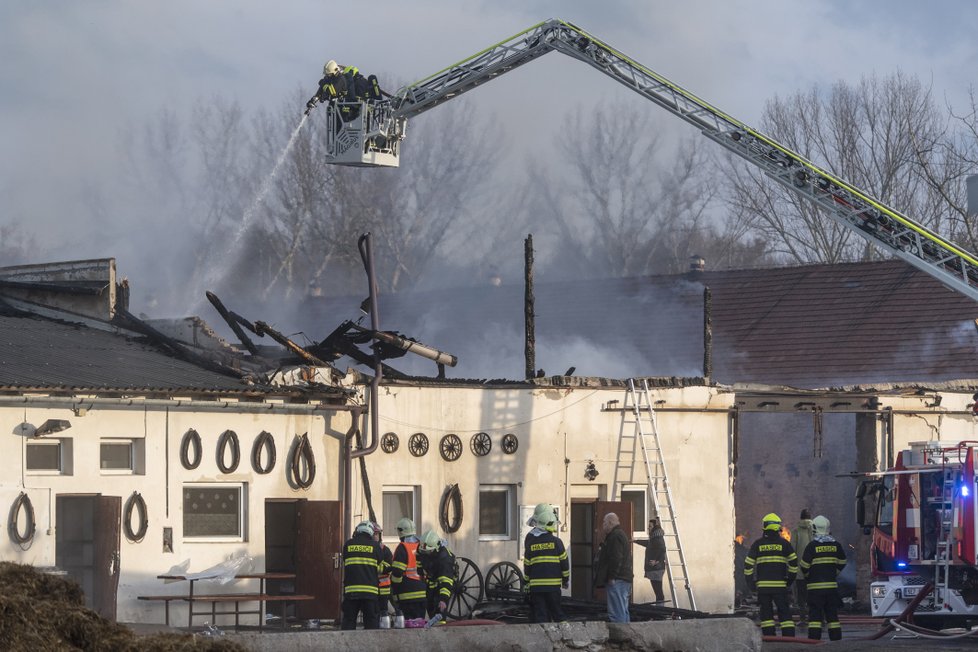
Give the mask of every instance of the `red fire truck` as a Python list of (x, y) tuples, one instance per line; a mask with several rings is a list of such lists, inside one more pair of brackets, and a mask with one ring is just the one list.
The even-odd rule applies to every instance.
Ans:
[(933, 586), (913, 609), (914, 621), (919, 625), (938, 628), (952, 623), (959, 625), (969, 620), (978, 621), (978, 572), (976, 556), (978, 513), (976, 506), (976, 459), (978, 455), (978, 441), (947, 442), (929, 441), (911, 443), (910, 448), (900, 452), (893, 467), (861, 481), (856, 493), (856, 510), (858, 523), (873, 536), (871, 552), (874, 579), (870, 591), (872, 616), (892, 618), (903, 613), (928, 585)]

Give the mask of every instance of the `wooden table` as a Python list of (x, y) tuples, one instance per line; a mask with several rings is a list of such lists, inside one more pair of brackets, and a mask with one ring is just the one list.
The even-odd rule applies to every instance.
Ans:
[[(212, 577), (190, 577), (183, 575), (158, 575), (158, 579), (166, 581), (189, 581), (189, 593), (179, 594), (144, 596), (137, 596), (138, 600), (161, 601), (165, 602), (165, 613), (166, 625), (170, 624), (169, 610), (170, 602), (175, 600), (188, 602), (188, 628), (192, 628), (194, 616), (210, 616), (213, 625), (218, 615), (235, 615), (235, 628), (240, 627), (240, 616), (257, 614), (259, 618), (258, 626), (259, 632), (264, 628), (264, 605), (269, 602), (278, 602), (282, 605), (281, 610), (282, 628), (286, 629), (286, 609), (289, 602), (313, 600), (315, 596), (299, 594), (272, 595), (266, 594), (266, 580), (286, 580), (295, 579), (295, 573), (268, 572), (264, 573), (248, 573), (235, 575), (235, 580), (259, 580), (259, 589), (257, 593), (242, 593), (201, 594), (195, 591), (195, 584), (200, 581), (216, 579)], [(240, 606), (242, 602), (258, 602), (258, 610), (241, 610)], [(234, 610), (218, 610), (218, 604), (234, 603)], [(194, 604), (205, 603), (210, 605), (209, 609), (195, 611)]]

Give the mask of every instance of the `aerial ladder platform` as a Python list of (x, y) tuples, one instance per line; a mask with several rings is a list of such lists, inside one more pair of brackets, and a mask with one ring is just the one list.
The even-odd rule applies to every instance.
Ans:
[(701, 131), (705, 136), (761, 169), (766, 175), (789, 190), (824, 208), (829, 216), (879, 248), (929, 274), (947, 286), (978, 301), (978, 257), (818, 166), (785, 146), (727, 114), (573, 24), (554, 18), (540, 23), (408, 86), (401, 88), (388, 100), (359, 103), (344, 113), (357, 116), (344, 122), (340, 102), (328, 105), (328, 163), (369, 167), (395, 167), (399, 164), (400, 144), (406, 133), (407, 120), (555, 50), (589, 64)]

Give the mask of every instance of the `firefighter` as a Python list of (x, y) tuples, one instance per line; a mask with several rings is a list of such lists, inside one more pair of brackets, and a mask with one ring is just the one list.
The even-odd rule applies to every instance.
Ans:
[(323, 78), (319, 81), (316, 92), (306, 104), (305, 114), (308, 115), (317, 103), (334, 101), (338, 99), (347, 97), (349, 91), (347, 78), (341, 70), (339, 65), (334, 60), (330, 60), (324, 65), (323, 72)]
[(377, 629), (379, 624), (377, 611), (379, 590), (378, 585), (378, 572), (382, 564), (382, 555), (379, 543), (374, 540), (375, 525), (368, 520), (357, 525), (353, 535), (344, 545), (342, 554), (344, 571), (343, 575), (344, 591), (341, 630), (356, 630), (357, 616), (362, 614), (365, 629)]
[(532, 622), (538, 623), (555, 622), (566, 622), (566, 617), (561, 608), (561, 588), (568, 588), (570, 575), (568, 557), (563, 543), (555, 534), (558, 522), (553, 507), (547, 504), (537, 504), (527, 524), (534, 528), (527, 534), (524, 544), (523, 570), (527, 580), (527, 588), (532, 614)]
[(401, 615), (395, 617), (395, 628), (404, 627), (404, 620), (424, 619), (425, 615), (426, 597), (426, 586), (419, 573), (417, 555), (419, 543), (414, 522), (408, 518), (402, 518), (397, 524), (397, 530), (400, 541), (394, 552), (391, 572), (392, 596)]
[(430, 619), (439, 614), (443, 619), (447, 612), (448, 605), (454, 589), (455, 567), (455, 561), (454, 556), (448, 548), (445, 541), (441, 540), (433, 530), (427, 530), (422, 537), (417, 550), (423, 576), (427, 584), (427, 613)]
[(847, 563), (846, 556), (842, 546), (829, 534), (830, 520), (820, 515), (813, 520), (815, 535), (803, 552), (800, 566), (807, 580), (809, 612), (808, 639), (820, 640), (824, 623), (827, 627), (830, 641), (842, 640), (842, 631), (838, 616), (838, 609), (841, 603), (838, 591), (837, 577)]
[(388, 611), (391, 595), (392, 552), (382, 541), (382, 529), (379, 524), (373, 523), (374, 531), (374, 538), (380, 546), (381, 554), (381, 562), (378, 572), (378, 605), (379, 629), (390, 629), (391, 623)]
[(762, 634), (773, 637), (776, 633), (776, 622), (774, 618), (774, 606), (780, 621), (782, 636), (792, 637), (796, 634), (789, 606), (789, 593), (791, 585), (797, 576), (798, 566), (796, 553), (789, 542), (780, 536), (781, 520), (777, 514), (770, 513), (763, 517), (763, 536), (752, 544), (744, 563), (744, 576), (752, 592), (757, 591)]

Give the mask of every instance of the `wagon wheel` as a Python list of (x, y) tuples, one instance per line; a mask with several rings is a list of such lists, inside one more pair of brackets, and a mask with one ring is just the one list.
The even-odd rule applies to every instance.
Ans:
[(453, 620), (471, 619), (475, 605), (481, 601), (483, 593), (483, 577), (475, 563), (465, 557), (456, 557), (457, 572), (451, 598), (448, 604), (447, 617)]
[(381, 439), (381, 449), (386, 453), (390, 454), (396, 452), (399, 447), (399, 439), (396, 433), (388, 432), (383, 435)]
[(415, 433), (409, 438), (408, 447), (411, 454), (416, 457), (424, 456), (428, 450), (428, 440), (425, 434), (421, 433)]
[(455, 461), (460, 457), (462, 450), (462, 443), (459, 437), (454, 434), (448, 434), (441, 439), (440, 446), (441, 455), (445, 461)]
[(473, 436), (470, 442), (470, 447), (474, 455), (479, 456), (485, 456), (491, 451), (492, 443), (490, 436), (484, 432), (480, 432)]
[(485, 594), (487, 600), (522, 600), (525, 579), (521, 571), (513, 562), (503, 561), (491, 566), (485, 577)]
[(511, 454), (515, 453), (518, 447), (518, 440), (515, 434), (505, 434), (502, 439), (502, 446), (504, 453)]

